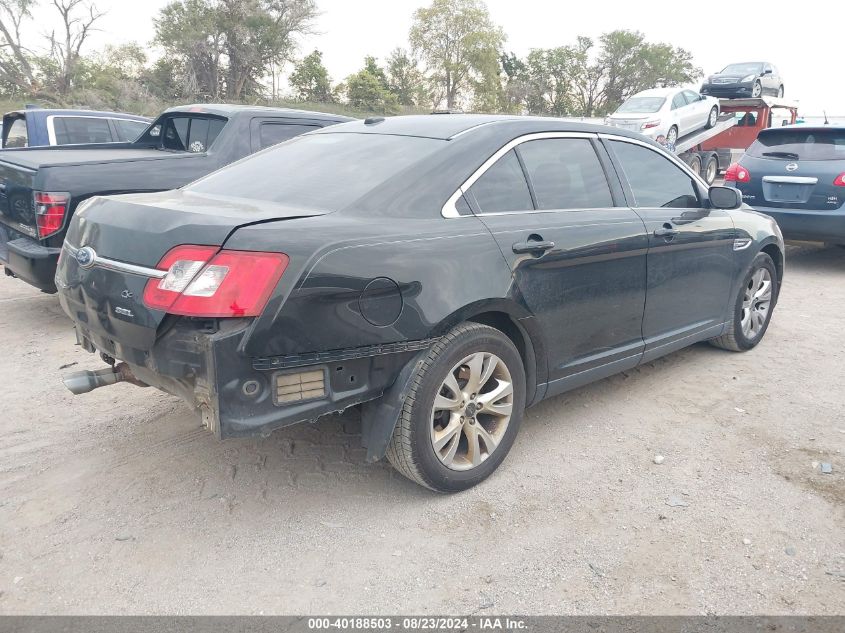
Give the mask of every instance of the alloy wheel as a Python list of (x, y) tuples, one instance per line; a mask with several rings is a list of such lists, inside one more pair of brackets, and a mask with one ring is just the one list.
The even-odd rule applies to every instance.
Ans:
[(716, 109), (711, 109), (710, 115), (709, 118), (709, 123), (710, 127), (714, 127), (716, 123), (718, 118), (718, 113)]
[(753, 87), (752, 90), (752, 97), (757, 98), (761, 97), (762, 91), (762, 87), (760, 83), (756, 82)]
[(753, 340), (760, 336), (765, 325), (771, 308), (772, 292), (772, 276), (767, 268), (759, 268), (752, 276), (745, 289), (742, 306), (741, 326), (743, 334), (748, 340)]
[(666, 139), (668, 145), (673, 145), (676, 143), (678, 135), (677, 129), (674, 126), (669, 129)]
[(493, 353), (478, 352), (466, 357), (450, 370), (437, 392), (432, 412), (431, 440), (435, 453), (443, 465), (452, 470), (469, 470), (478, 466), (494, 452), (503, 438), (510, 422), (513, 409), (514, 390), (511, 374), (504, 362)]

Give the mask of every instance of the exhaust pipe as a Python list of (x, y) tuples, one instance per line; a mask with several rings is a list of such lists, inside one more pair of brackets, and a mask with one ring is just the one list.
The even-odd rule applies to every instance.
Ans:
[(139, 386), (149, 386), (136, 379), (127, 363), (120, 363), (114, 367), (109, 367), (95, 371), (81, 371), (68, 374), (62, 378), (63, 384), (73, 393), (77, 395), (89, 392), (97, 388), (126, 381)]

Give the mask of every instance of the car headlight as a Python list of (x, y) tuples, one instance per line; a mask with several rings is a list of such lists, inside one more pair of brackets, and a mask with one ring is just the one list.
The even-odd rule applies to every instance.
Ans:
[(756, 75), (755, 74), (752, 74), (748, 75), (741, 80), (743, 83), (746, 82), (756, 79)]

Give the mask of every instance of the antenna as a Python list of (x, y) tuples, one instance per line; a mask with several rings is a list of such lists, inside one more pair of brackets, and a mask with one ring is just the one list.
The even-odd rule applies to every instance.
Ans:
[(827, 116), (826, 111), (823, 110), (824, 120), (824, 125), (829, 125), (829, 121)]

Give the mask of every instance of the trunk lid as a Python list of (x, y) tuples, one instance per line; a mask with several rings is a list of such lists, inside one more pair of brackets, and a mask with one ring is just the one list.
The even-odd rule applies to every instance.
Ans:
[[(158, 328), (167, 313), (146, 307), (143, 301), (144, 289), (159, 261), (172, 247), (187, 244), (221, 247), (231, 233), (240, 227), (258, 223), (321, 215), (326, 212), (290, 208), (271, 203), (200, 195), (181, 191), (172, 191), (155, 194), (136, 194), (94, 199), (75, 215), (68, 232), (56, 279), (63, 308), (91, 340), (102, 350), (121, 358), (133, 357), (133, 352), (149, 350), (154, 344)], [(89, 268), (84, 268), (85, 257), (78, 252), (85, 247), (94, 249), (97, 264)]]

